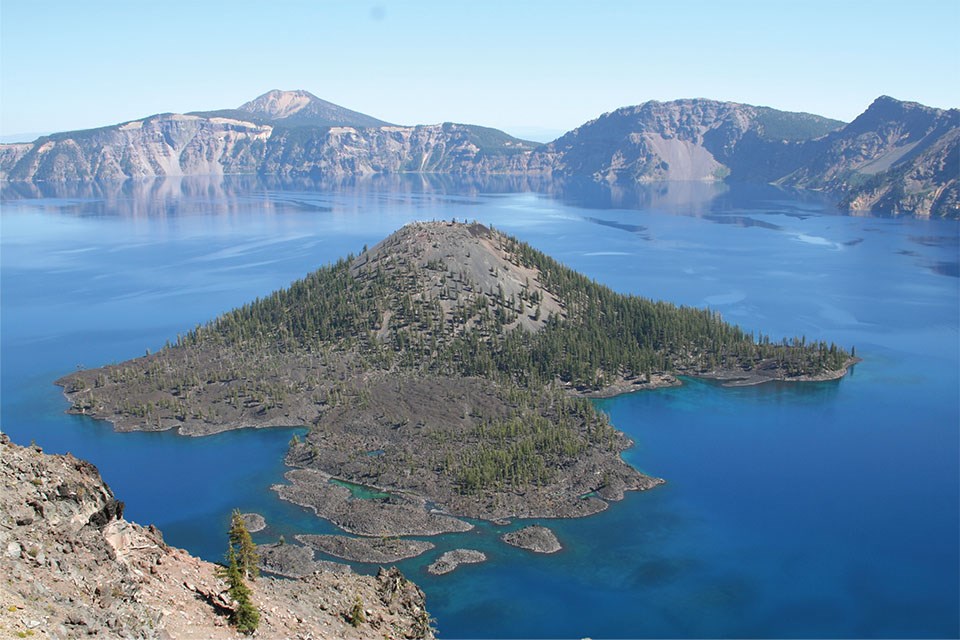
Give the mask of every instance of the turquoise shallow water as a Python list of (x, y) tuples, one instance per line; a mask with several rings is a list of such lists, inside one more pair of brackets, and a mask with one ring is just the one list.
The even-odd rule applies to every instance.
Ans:
[[(285, 284), (326, 262), (375, 242), (409, 220), (458, 217), (492, 223), (618, 290), (716, 309), (752, 331), (853, 344), (865, 361), (841, 382), (728, 389), (691, 379), (684, 386), (597, 402), (637, 444), (626, 456), (636, 466), (669, 482), (654, 491), (633, 495), (593, 518), (550, 522), (566, 549), (552, 557), (537, 556), (503, 545), (496, 537), (509, 528), (482, 524), (469, 533), (438, 537), (436, 550), (399, 566), (425, 588), (442, 637), (956, 637), (958, 629), (960, 357), (958, 343), (958, 227), (956, 223), (839, 216), (821, 203), (759, 188), (665, 185), (634, 191), (612, 191), (592, 185), (535, 185), (426, 182), (419, 179), (341, 186), (276, 184), (247, 179), (137, 183), (120, 190), (3, 191), (0, 237), (1, 428), (18, 442), (34, 440), (50, 452), (71, 452), (97, 463), (135, 521), (160, 525), (170, 542), (217, 561), (232, 508), (261, 511), (270, 525), (257, 540), (334, 530), (304, 510), (277, 500), (268, 487), (283, 480), (282, 454), (295, 429), (245, 430), (199, 439), (163, 434), (115, 434), (107, 425), (62, 413), (67, 405), (51, 381), (71, 370), (137, 356), (219, 313)], [(483, 549), (491, 560), (434, 578), (423, 568), (444, 550), (458, 546)]]

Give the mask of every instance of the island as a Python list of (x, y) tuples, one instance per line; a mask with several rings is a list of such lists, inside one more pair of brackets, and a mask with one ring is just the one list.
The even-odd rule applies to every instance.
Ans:
[[(587, 516), (602, 510), (629, 491), (650, 489), (664, 482), (630, 467), (619, 455), (632, 444), (586, 396), (676, 384), (680, 375), (714, 378), (736, 384), (841, 378), (856, 358), (838, 346), (799, 337), (788, 341), (756, 336), (726, 322), (715, 312), (620, 294), (577, 273), (521, 241), (480, 223), (444, 222), (410, 223), (375, 246), (315, 271), (286, 288), (227, 313), (180, 336), (158, 352), (118, 364), (74, 372), (58, 380), (75, 413), (110, 421), (120, 431), (177, 429), (183, 435), (199, 436), (237, 428), (306, 425), (309, 433), (292, 438), (286, 458), (288, 484), (275, 487), (282, 498), (310, 507), (350, 533), (372, 536), (427, 535), (471, 528), (462, 518), (490, 520)], [(369, 487), (365, 498), (346, 487)]]
[(482, 551), (467, 549), (455, 549), (444, 553), (434, 562), (427, 566), (427, 571), (434, 575), (443, 575), (451, 572), (458, 568), (461, 564), (473, 564), (487, 561), (487, 556)]
[(243, 520), (248, 532), (252, 533), (261, 531), (266, 528), (266, 520), (261, 514), (255, 513), (242, 513)]
[(538, 553), (550, 554), (560, 551), (562, 547), (556, 536), (549, 528), (537, 525), (525, 527), (515, 531), (506, 533), (501, 536), (501, 540), (510, 545)]
[(288, 578), (301, 578), (320, 571), (332, 573), (353, 573), (352, 568), (347, 564), (325, 560), (314, 560), (314, 552), (310, 547), (282, 542), (258, 545), (259, 565), (261, 571), (271, 574)]
[(387, 564), (414, 557), (434, 548), (434, 544), (426, 541), (392, 538), (357, 538), (339, 535), (298, 535), (297, 540), (323, 553), (354, 562)]

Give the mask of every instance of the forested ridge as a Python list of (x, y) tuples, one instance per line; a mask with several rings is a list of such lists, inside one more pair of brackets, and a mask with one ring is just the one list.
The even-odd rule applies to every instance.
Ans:
[[(180, 347), (239, 346), (257, 351), (318, 352), (332, 342), (357, 351), (373, 363), (391, 367), (423, 369), (435, 374), (489, 376), (524, 386), (547, 384), (554, 380), (582, 388), (599, 388), (614, 377), (648, 375), (655, 372), (703, 372), (719, 368), (750, 368), (762, 362), (773, 363), (785, 376), (814, 375), (843, 368), (851, 354), (835, 345), (798, 338), (774, 342), (767, 336), (756, 336), (722, 320), (718, 312), (620, 294), (566, 267), (523, 242), (484, 228), (510, 263), (539, 272), (539, 283), (525, 282), (519, 295), (506, 296), (502, 287), (488, 289), (440, 261), (423, 263), (397, 258), (391, 267), (370, 269), (354, 277), (350, 267), (357, 259), (352, 256), (319, 270), (283, 290), (232, 311), (181, 339)], [(533, 332), (515, 324), (521, 314), (539, 320), (544, 289), (559, 301), (564, 313), (548, 315), (541, 330)], [(442, 290), (434, 298), (423, 286), (420, 270), (442, 271)], [(382, 322), (389, 317), (386, 334)]]

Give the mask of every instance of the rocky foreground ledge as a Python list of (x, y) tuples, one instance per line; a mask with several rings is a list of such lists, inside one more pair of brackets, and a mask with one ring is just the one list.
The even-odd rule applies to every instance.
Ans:
[[(232, 604), (214, 565), (165, 544), (159, 530), (123, 520), (123, 507), (92, 464), (68, 455), (45, 455), (38, 447), (19, 447), (0, 434), (0, 637), (76, 638), (89, 636), (127, 638), (194, 638), (221, 639), (241, 637), (225, 621)], [(254, 602), (262, 614), (257, 636), (268, 638), (433, 638), (422, 591), (393, 568), (373, 577), (319, 570), (298, 580), (262, 578), (251, 583)], [(354, 628), (346, 619), (359, 599), (365, 610), (364, 621)]]

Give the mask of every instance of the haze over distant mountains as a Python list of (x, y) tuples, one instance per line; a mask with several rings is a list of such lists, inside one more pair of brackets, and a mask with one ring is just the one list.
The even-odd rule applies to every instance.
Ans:
[(325, 101), (305, 91), (274, 91), (233, 109), (183, 114), (162, 114), (98, 129), (54, 134), (29, 143), (0, 145), (0, 178), (10, 181), (110, 180), (154, 176), (256, 174), (285, 176), (340, 177), (403, 172), (534, 175), (553, 177), (583, 177), (612, 184), (673, 180), (696, 181), (731, 180), (768, 183), (826, 192), (844, 209), (960, 218), (960, 109), (941, 110), (882, 96), (849, 125), (816, 115), (703, 99), (650, 102), (609, 112), (545, 145), (521, 140), (496, 129), (464, 124), (397, 126)]

